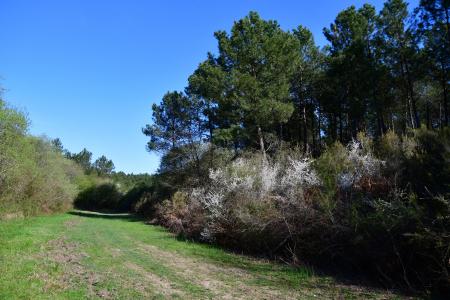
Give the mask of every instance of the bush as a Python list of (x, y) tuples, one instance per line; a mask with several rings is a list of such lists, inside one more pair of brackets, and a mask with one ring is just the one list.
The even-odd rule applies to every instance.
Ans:
[(117, 211), (119, 206), (122, 195), (117, 189), (115, 184), (109, 183), (104, 183), (97, 186), (93, 186), (84, 190), (79, 193), (74, 202), (75, 207), (80, 209), (87, 210), (104, 210)]
[(282, 150), (264, 161), (260, 154), (242, 153), (238, 156), (224, 156), (230, 159), (210, 170), (208, 178), (194, 188), (188, 188), (176, 193), (158, 206), (157, 215), (161, 224), (183, 236), (249, 252), (290, 259), (294, 263), (304, 261), (369, 274), (387, 286), (399, 286), (429, 290), (436, 289), (443, 291), (450, 286), (449, 278), (450, 228), (449, 191), (449, 133), (444, 131), (438, 133), (420, 129), (401, 137), (390, 131), (377, 142), (362, 134), (346, 146), (336, 143), (328, 147), (324, 153), (315, 160), (292, 150)]
[(311, 160), (307, 158), (294, 159), (287, 155), (284, 160), (274, 161), (263, 161), (259, 155), (246, 155), (248, 158), (240, 158), (222, 167), (210, 171), (209, 180), (205, 186), (194, 189), (187, 193), (176, 193), (170, 200), (166, 201), (160, 206), (159, 213), (162, 224), (186, 236), (214, 242), (233, 248), (242, 247), (253, 252), (269, 251), (285, 240), (289, 235), (290, 226), (285, 221), (290, 218), (289, 208), (300, 207), (309, 207), (309, 200), (319, 182), (318, 178), (311, 168)]
[(118, 210), (122, 211), (133, 212), (137, 212), (136, 207), (138, 203), (143, 201), (153, 191), (153, 187), (143, 183), (140, 183), (129, 190), (122, 196), (118, 204)]
[(72, 202), (78, 191), (78, 179), (83, 176), (82, 172), (79, 167), (62, 156), (45, 137), (39, 138), (27, 135), (28, 121), (24, 114), (7, 106), (4, 102), (0, 100), (0, 218), (15, 215), (21, 215), (26, 216), (67, 210), (72, 206)]

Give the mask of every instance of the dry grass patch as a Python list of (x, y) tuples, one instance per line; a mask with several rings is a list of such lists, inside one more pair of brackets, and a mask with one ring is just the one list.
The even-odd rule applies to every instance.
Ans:
[(147, 291), (149, 286), (152, 288), (153, 292), (155, 292), (162, 295), (166, 298), (179, 297), (186, 299), (186, 294), (175, 286), (175, 284), (165, 278), (159, 276), (151, 272), (146, 271), (145, 269), (131, 262), (126, 262), (125, 265), (127, 268), (132, 270), (138, 274), (143, 280), (139, 281), (133, 283), (134, 288), (144, 295), (148, 295)]
[(74, 242), (69, 241), (64, 236), (48, 242), (39, 256), (44, 262), (54, 266), (60, 270), (61, 274), (56, 277), (46, 273), (36, 274), (40, 279), (45, 281), (45, 290), (50, 290), (59, 289), (66, 290), (75, 287), (81, 282), (86, 288), (90, 297), (95, 297), (95, 296), (106, 299), (114, 299), (113, 295), (107, 290), (97, 288), (97, 285), (104, 279), (102, 275), (87, 269), (85, 265), (83, 265), (82, 260), (89, 256), (80, 250), (79, 244)]
[(173, 252), (168, 251), (164, 251), (155, 246), (146, 244), (139, 244), (138, 249), (158, 261), (162, 264), (171, 269), (175, 270), (176, 274), (179, 275), (186, 280), (203, 287), (211, 293), (217, 299), (299, 299), (301, 294), (297, 291), (289, 291), (289, 293), (272, 287), (255, 285), (251, 285), (248, 283), (260, 279), (243, 269), (218, 265), (179, 255)]

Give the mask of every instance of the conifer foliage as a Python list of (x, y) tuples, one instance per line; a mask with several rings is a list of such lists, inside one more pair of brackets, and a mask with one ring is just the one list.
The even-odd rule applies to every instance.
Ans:
[(215, 32), (218, 48), (216, 54), (209, 53), (189, 78), (185, 91), (166, 94), (160, 104), (153, 107), (153, 123), (142, 130), (149, 137), (148, 150), (162, 153), (161, 165), (155, 181), (153, 193), (141, 203), (138, 210), (181, 235), (243, 251), (288, 259), (292, 262), (305, 261), (319, 265), (331, 265), (356, 272), (364, 272), (386, 286), (398, 286), (443, 295), (449, 291), (450, 219), (450, 151), (448, 94), (450, 58), (449, 0), (422, 0), (415, 10), (402, 0), (388, 0), (378, 13), (373, 5), (352, 6), (342, 11), (323, 32), (329, 44), (321, 49), (315, 45), (312, 33), (302, 25), (291, 31), (283, 30), (276, 21), (262, 19), (255, 11), (235, 22), (230, 31)]

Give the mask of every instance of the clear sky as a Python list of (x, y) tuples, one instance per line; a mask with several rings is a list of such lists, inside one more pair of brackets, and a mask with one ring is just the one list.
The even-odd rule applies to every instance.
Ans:
[[(263, 0), (203, 1), (100, 0), (0, 0), (0, 83), (6, 90), (4, 98), (14, 106), (27, 112), (32, 122), (31, 133), (37, 135), (45, 134), (51, 138), (59, 137), (70, 151), (78, 153), (84, 146), (97, 157), (104, 154), (115, 162), (116, 170), (136, 173), (156, 171), (160, 158), (155, 154), (150, 154), (144, 149), (147, 139), (141, 132), (141, 128), (151, 121), (151, 104), (159, 101), (167, 90), (183, 90), (189, 76), (206, 56), (207, 51), (216, 51), (216, 43), (212, 33), (218, 30), (230, 30), (234, 20), (244, 17), (250, 10), (258, 11), (263, 18), (277, 20), (284, 29), (292, 29), (301, 24), (312, 30), (318, 45), (326, 44), (321, 30), (333, 21), (338, 12), (353, 4), (358, 7), (367, 2), (381, 9), (383, 1), (337, 0), (309, 0), (275, 1)], [(416, 7), (418, 0), (410, 0), (411, 5)]]

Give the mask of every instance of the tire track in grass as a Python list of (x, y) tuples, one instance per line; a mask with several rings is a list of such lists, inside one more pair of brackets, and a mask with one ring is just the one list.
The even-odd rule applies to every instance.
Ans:
[[(336, 283), (330, 278), (308, 274), (293, 278), (285, 269), (278, 265), (223, 253), (211, 255), (203, 251), (204, 246), (176, 241), (171, 235), (157, 227), (148, 226), (138, 222), (130, 222), (130, 219), (113, 219), (94, 217), (90, 218), (82, 217), (83, 222), (70, 231), (70, 241), (76, 241), (89, 256), (82, 259), (82, 263), (102, 276), (109, 284), (108, 290), (114, 299), (130, 299), (131, 292), (137, 298), (148, 299), (158, 297), (165, 299), (169, 298), (188, 299), (357, 299), (365, 298), (390, 299), (397, 297), (390, 293), (358, 287), (346, 286)], [(95, 297), (103, 297), (96, 293)]]
[(140, 291), (144, 294), (146, 289), (146, 284), (150, 284), (157, 292), (157, 293), (162, 295), (166, 298), (175, 298), (186, 299), (187, 296), (185, 292), (177, 288), (175, 284), (165, 278), (160, 277), (153, 273), (147, 271), (143, 268), (131, 262), (127, 262), (123, 265), (127, 268), (137, 273), (143, 280), (141, 281), (137, 281), (134, 285), (135, 288)]
[(81, 248), (80, 243), (70, 241), (67, 235), (83, 221), (77, 217), (63, 222), (65, 229), (59, 237), (47, 242), (37, 257), (44, 261), (47, 264), (52, 265), (61, 270), (61, 274), (56, 277), (45, 272), (37, 273), (36, 277), (45, 282), (44, 291), (59, 290), (67, 290), (75, 288), (81, 284), (87, 291), (88, 298), (95, 298), (112, 299), (113, 295), (108, 290), (99, 288), (98, 284), (106, 279), (103, 275), (88, 269), (82, 261), (88, 256)]
[[(130, 238), (126, 226), (114, 226), (122, 224), (116, 221), (106, 220), (96, 220), (96, 227), (90, 221), (77, 229), (74, 238), (79, 241), (84, 241), (85, 250), (89, 253), (89, 263), (96, 269), (108, 274), (109, 280), (113, 280), (118, 289), (125, 289), (134, 290), (144, 298), (162, 296), (166, 298), (195, 299), (199, 298), (204, 299), (210, 298), (210, 294), (200, 286), (195, 285), (191, 281), (180, 276), (165, 266), (162, 262), (140, 252), (134, 246), (135, 240)], [(85, 240), (86, 236), (94, 237), (89, 240)]]
[(290, 291), (289, 294), (272, 287), (258, 286), (251, 286), (247, 282), (258, 279), (245, 270), (238, 268), (221, 266), (182, 256), (172, 252), (162, 250), (155, 246), (142, 243), (137, 243), (137, 249), (159, 261), (169, 268), (175, 270), (176, 273), (187, 280), (189, 280), (211, 292), (215, 298), (226, 299), (299, 299), (300, 294), (295, 291)]

